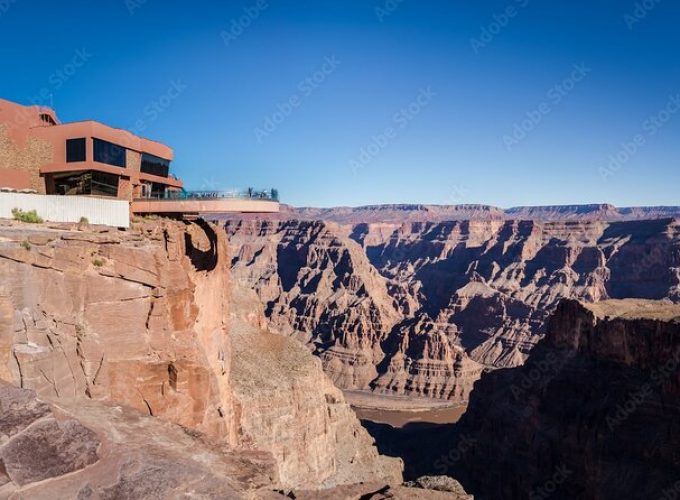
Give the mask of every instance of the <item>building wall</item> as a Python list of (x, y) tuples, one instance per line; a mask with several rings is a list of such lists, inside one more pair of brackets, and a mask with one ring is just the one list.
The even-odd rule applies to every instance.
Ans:
[(121, 179), (119, 187), (119, 197), (131, 200), (135, 197), (139, 196), (139, 173), (141, 169), (141, 153), (128, 149), (127, 148), (126, 153), (127, 172), (130, 177), (129, 179)]
[[(89, 138), (98, 138), (134, 151), (143, 151), (170, 160), (174, 158), (173, 150), (169, 147), (157, 142), (142, 138), (124, 130), (111, 127), (94, 121), (90, 120), (59, 125), (54, 127), (44, 126), (32, 128), (30, 135), (52, 141), (62, 152), (57, 155), (57, 162), (65, 162), (65, 139), (84, 137)], [(92, 159), (92, 150), (88, 148), (88, 158)]]
[(20, 190), (30, 188), (31, 184), (31, 176), (26, 172), (15, 169), (0, 168), (0, 188), (8, 188)]
[(40, 167), (53, 161), (53, 149), (50, 142), (32, 137), (26, 137), (24, 141), (13, 139), (10, 128), (11, 124), (0, 123), (0, 169), (7, 170), (8, 177), (25, 179), (27, 173), (29, 185), (23, 186), (10, 185), (4, 186), (0, 176), (0, 187), (29, 188), (34, 189), (40, 193), (45, 194), (45, 182), (40, 176)]
[(119, 227), (129, 227), (130, 219), (130, 203), (125, 200), (89, 197), (85, 196), (66, 196), (11, 193), (0, 193), (0, 218), (12, 218), (12, 209), (17, 208), (26, 211), (35, 210), (44, 220), (54, 222), (69, 222), (78, 223), (83, 216), (91, 223)]

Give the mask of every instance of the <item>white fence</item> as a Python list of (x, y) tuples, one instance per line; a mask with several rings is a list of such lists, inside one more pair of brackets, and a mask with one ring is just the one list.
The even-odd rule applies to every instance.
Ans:
[(44, 195), (34, 194), (12, 193), (0, 192), (0, 218), (12, 218), (12, 209), (16, 208), (26, 211), (35, 210), (41, 218), (47, 221), (56, 222), (79, 222), (82, 217), (88, 218), (89, 223), (129, 228), (130, 220), (130, 208), (128, 200), (107, 199), (77, 196)]

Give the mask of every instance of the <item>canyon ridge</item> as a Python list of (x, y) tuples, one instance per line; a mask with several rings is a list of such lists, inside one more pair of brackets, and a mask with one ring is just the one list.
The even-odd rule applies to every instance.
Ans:
[[(445, 207), (414, 205), (393, 205), (344, 209), (287, 209), (277, 216), (231, 218), (223, 222), (232, 248), (232, 272), (237, 281), (257, 292), (273, 331), (302, 340), (322, 361), (325, 371), (339, 387), (385, 394), (428, 397), (464, 404), (482, 371), (521, 365), (545, 333), (547, 319), (562, 299), (579, 299), (587, 302), (631, 298), (680, 301), (680, 219), (666, 217), (678, 213), (678, 207), (647, 207), (620, 209), (607, 205), (560, 207), (522, 207), (505, 211), (477, 205)], [(467, 219), (441, 221), (456, 214)]]

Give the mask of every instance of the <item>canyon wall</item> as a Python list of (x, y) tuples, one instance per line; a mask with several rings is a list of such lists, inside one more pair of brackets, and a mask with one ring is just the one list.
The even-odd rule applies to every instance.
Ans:
[(552, 222), (497, 220), (434, 222), (336, 224), (330, 221), (230, 219), (225, 225), (233, 249), (232, 270), (236, 279), (257, 291), (272, 326), (278, 333), (299, 337), (321, 358), (326, 372), (340, 387), (466, 401), (473, 384), (485, 367), (496, 368), (520, 365), (545, 332), (545, 322), (563, 297), (592, 301), (631, 297), (680, 301), (680, 223), (673, 219), (620, 222), (566, 221)]
[(207, 226), (153, 222), (130, 233), (45, 230), (3, 230), (0, 251), (0, 377), (18, 386), (35, 390), (38, 396), (84, 398), (129, 406), (234, 443), (232, 400), (229, 379), (230, 346), (226, 329), (227, 318), (228, 260), (217, 255), (226, 255), (226, 239)]
[[(373, 389), (383, 392), (408, 392), (425, 396), (464, 401), (483, 368), (470, 359), (447, 332), (434, 327), (431, 320), (425, 316), (404, 322), (404, 308), (391, 288), (395, 286), (377, 272), (359, 243), (343, 233), (343, 228), (322, 222), (281, 222), (249, 221), (226, 225), (233, 249), (232, 270), (235, 280), (256, 291), (264, 305), (271, 328), (281, 334), (294, 336), (306, 343), (321, 359), (326, 372), (340, 388)], [(403, 295), (416, 307), (415, 301), (403, 291)]]
[(458, 445), (451, 441), (451, 449), (462, 451), (447, 463), (465, 478), (464, 485), (479, 498), (563, 498), (567, 499), (676, 498), (679, 492), (680, 462), (677, 452), (680, 436), (680, 306), (658, 301), (618, 300), (589, 304), (568, 300), (561, 303), (549, 323), (546, 337), (534, 348), (525, 366), (486, 373), (475, 386), (467, 412), (457, 427)]
[(269, 454), (270, 488), (316, 488), (371, 480), (401, 483), (401, 461), (379, 456), (372, 440), (314, 358), (298, 342), (261, 331), (264, 323), (259, 300), (243, 303), (244, 290), (232, 293), (226, 234), (203, 221), (185, 223), (160, 220), (134, 223), (132, 231), (36, 226), (4, 221), (0, 234), (0, 378), (16, 386), (34, 391), (39, 399), (64, 407), (74, 401), (70, 409), (91, 405), (127, 408), (180, 426), (192, 436), (200, 436), (229, 450)]
[(275, 457), (281, 483), (287, 487), (306, 488), (331, 487), (342, 484), (382, 482), (394, 485), (400, 484), (403, 465), (400, 459), (379, 456), (371, 438), (345, 400), (342, 393), (323, 372), (320, 362), (297, 340), (268, 332), (264, 328), (267, 322), (256, 293), (235, 283), (232, 289), (230, 334), (233, 350), (231, 373), (238, 424), (239, 441), (254, 449), (267, 449)]

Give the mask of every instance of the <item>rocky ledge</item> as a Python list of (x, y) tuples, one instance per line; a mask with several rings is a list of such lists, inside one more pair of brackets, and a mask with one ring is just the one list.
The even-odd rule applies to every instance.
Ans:
[(464, 476), (464, 485), (479, 498), (549, 498), (617, 499), (622, 498), (676, 498), (680, 490), (680, 459), (677, 452), (680, 440), (680, 306), (663, 301), (615, 300), (592, 304), (566, 300), (561, 302), (548, 324), (547, 336), (534, 348), (525, 366), (486, 373), (475, 386), (468, 410), (457, 429), (460, 453), (449, 464)]
[[(13, 462), (0, 468), (16, 490), (40, 479), (40, 474), (51, 474), (49, 466), (28, 476), (20, 470), (29, 463), (40, 469), (40, 462), (19, 462), (17, 443), (41, 438), (68, 463), (54, 473), (63, 475), (81, 468), (90, 470), (97, 459), (93, 451), (123, 432), (117, 422), (129, 429), (129, 414), (140, 435), (136, 445), (132, 436), (126, 444), (162, 459), (169, 452), (146, 445), (149, 434), (177, 449), (176, 457), (194, 445), (177, 443), (179, 428), (230, 451), (269, 456), (259, 474), (269, 478), (269, 487), (314, 489), (364, 481), (383, 481), (387, 484), (401, 484), (401, 460), (379, 456), (372, 441), (331, 381), (324, 375), (318, 361), (298, 342), (258, 330), (241, 331), (233, 318), (262, 317), (259, 301), (243, 302), (241, 291), (230, 294), (232, 286), (225, 233), (202, 221), (184, 223), (162, 220), (136, 222), (130, 231), (5, 223), (0, 229), (0, 380), (36, 392), (38, 399), (54, 404), (55, 414), (74, 414), (63, 422), (39, 421), (5, 444)], [(158, 465), (158, 482), (181, 466), (170, 468), (134, 453), (124, 459), (135, 462), (116, 476), (124, 478), (146, 473)], [(186, 455), (185, 471), (197, 470)], [(115, 484), (111, 477), (101, 484)], [(68, 422), (81, 419), (83, 426)]]
[[(323, 373), (319, 362), (297, 341), (263, 332), (263, 314), (259, 301), (247, 302), (245, 290), (233, 286), (225, 233), (200, 220), (185, 223), (162, 220), (137, 221), (130, 231), (5, 223), (0, 230), (0, 379), (22, 389), (2, 400), (3, 425), (14, 425), (0, 431), (2, 491), (20, 498), (47, 496), (66, 498), (164, 498), (169, 485), (201, 498), (238, 498), (262, 487), (269, 492), (280, 488), (314, 490), (361, 482), (378, 482), (396, 487), (401, 483), (401, 460), (380, 456), (341, 393)], [(36, 410), (27, 416), (5, 417), (13, 411), (22, 411), (22, 405)]]
[(0, 381), (0, 498), (47, 500), (58, 498), (72, 499), (167, 498), (258, 498), (261, 493), (268, 493), (276, 479), (276, 465), (271, 455), (265, 452), (236, 451), (217, 444), (198, 432), (149, 416), (130, 408), (108, 406), (92, 401), (61, 400), (57, 403), (48, 403), (37, 398), (34, 391), (17, 388)]
[(34, 391), (18, 388), (0, 381), (0, 409), (3, 417), (0, 421), (0, 498), (11, 500), (92, 499), (106, 500), (139, 498), (160, 499), (196, 498), (201, 499), (296, 500), (325, 500), (369, 498), (373, 500), (399, 499), (406, 500), (471, 500), (457, 482), (449, 478), (425, 478), (408, 485), (377, 481), (378, 477), (369, 482), (336, 486), (325, 490), (275, 489), (278, 465), (271, 453), (229, 448), (196, 431), (149, 416), (131, 408), (107, 406), (94, 401), (64, 400), (50, 403), (37, 398)]

